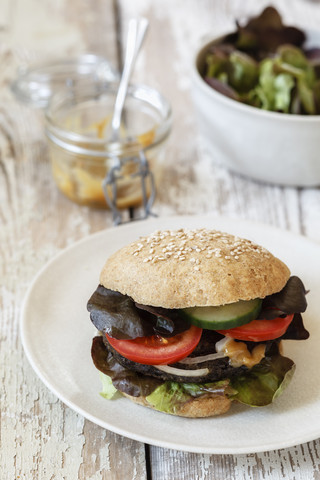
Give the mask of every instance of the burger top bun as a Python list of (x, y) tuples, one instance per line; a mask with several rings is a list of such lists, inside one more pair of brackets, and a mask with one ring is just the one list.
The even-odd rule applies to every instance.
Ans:
[(100, 282), (104, 287), (132, 297), (135, 302), (146, 305), (168, 308), (185, 308), (195, 306), (216, 306), (256, 298), (263, 298), (281, 290), (286, 283), (290, 275), (288, 267), (264, 248), (248, 240), (214, 230), (201, 229), (193, 230), (180, 229), (173, 231), (158, 231), (136, 241), (114, 253), (107, 261), (101, 273)]

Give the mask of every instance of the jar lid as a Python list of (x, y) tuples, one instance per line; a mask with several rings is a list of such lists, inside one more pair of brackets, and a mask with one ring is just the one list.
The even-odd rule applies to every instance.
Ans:
[(48, 104), (53, 94), (60, 90), (97, 81), (115, 82), (118, 78), (118, 75), (106, 58), (92, 54), (85, 54), (74, 58), (66, 59), (58, 59), (54, 61), (32, 65), (27, 68), (20, 69), (18, 76), (11, 86), (13, 92), (19, 101), (35, 107), (45, 108)]

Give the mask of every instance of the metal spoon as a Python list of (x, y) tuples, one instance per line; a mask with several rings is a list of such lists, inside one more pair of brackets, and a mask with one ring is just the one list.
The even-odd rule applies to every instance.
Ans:
[(113, 115), (111, 123), (111, 129), (110, 142), (118, 142), (120, 137), (119, 133), (123, 108), (126, 96), (130, 78), (132, 70), (145, 36), (148, 26), (149, 21), (145, 18), (141, 18), (139, 19), (131, 19), (129, 23), (124, 64), (123, 71), (121, 77), (115, 102)]

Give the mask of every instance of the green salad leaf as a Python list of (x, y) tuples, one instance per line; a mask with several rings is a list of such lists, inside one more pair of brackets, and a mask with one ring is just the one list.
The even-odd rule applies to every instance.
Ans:
[(258, 64), (255, 60), (245, 53), (237, 50), (236, 50), (231, 53), (229, 57), (230, 65), (230, 70), (229, 81), (231, 86), (238, 92), (247, 92), (254, 87), (258, 79), (258, 75), (259, 71)]
[(99, 372), (100, 377), (102, 385), (102, 390), (100, 393), (101, 396), (106, 399), (110, 399), (113, 398), (117, 391), (118, 391), (113, 385), (111, 377), (101, 372)]
[(242, 403), (252, 406), (264, 406), (269, 404), (280, 395), (289, 383), (295, 371), (295, 363), (290, 359), (277, 354), (271, 357), (266, 357), (259, 363), (243, 374), (232, 379), (231, 384), (232, 388), (237, 391), (233, 398)]
[(291, 94), (294, 87), (295, 83), (291, 75), (284, 73), (280, 73), (276, 74), (274, 68), (274, 61), (270, 59), (267, 59), (260, 63), (259, 74), (259, 79), (257, 85), (252, 89), (247, 98), (247, 103), (266, 110), (281, 111), (288, 114), (291, 102)]
[(280, 15), (274, 8), (268, 7), (257, 17), (252, 19), (244, 26), (237, 25), (237, 31), (225, 37), (220, 43), (210, 46), (206, 56), (203, 76), (205, 81), (213, 88), (225, 95), (238, 101), (264, 110), (288, 113), (311, 115), (320, 114), (320, 79), (319, 56), (318, 51), (304, 49), (305, 34), (301, 30), (283, 25)]
[(157, 410), (167, 413), (173, 414), (177, 413), (182, 405), (186, 403), (192, 398), (198, 398), (209, 394), (218, 396), (221, 395), (225, 395), (231, 397), (236, 393), (230, 386), (230, 381), (228, 379), (220, 381), (202, 384), (190, 383), (179, 383), (171, 381), (166, 381), (160, 386), (155, 389), (151, 394), (146, 397), (147, 402)]

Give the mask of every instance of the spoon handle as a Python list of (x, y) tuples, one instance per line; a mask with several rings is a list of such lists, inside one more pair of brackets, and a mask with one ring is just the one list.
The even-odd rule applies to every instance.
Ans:
[(118, 137), (118, 133), (120, 128), (122, 112), (132, 70), (136, 59), (144, 39), (148, 26), (149, 21), (145, 18), (141, 18), (139, 19), (131, 19), (129, 23), (125, 54), (124, 65), (122, 74), (116, 98), (115, 102), (114, 111), (111, 124), (112, 132), (112, 140), (115, 141)]

